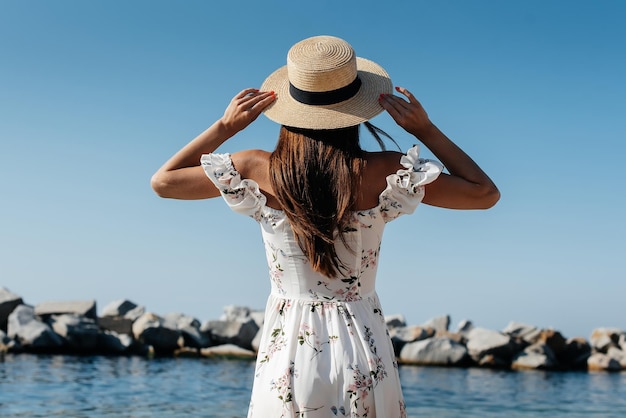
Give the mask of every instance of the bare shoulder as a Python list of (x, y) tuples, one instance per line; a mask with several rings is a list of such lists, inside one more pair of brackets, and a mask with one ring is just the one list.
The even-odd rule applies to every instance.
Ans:
[(357, 203), (357, 210), (371, 208), (378, 205), (379, 195), (386, 187), (386, 180), (388, 175), (396, 173), (398, 169), (403, 168), (400, 164), (400, 159), (403, 154), (395, 151), (383, 151), (379, 152), (366, 152), (364, 156), (365, 164), (361, 185), (362, 185)]
[(258, 185), (261, 191), (266, 197), (268, 206), (276, 209), (280, 209), (280, 205), (275, 197), (271, 183), (269, 169), (269, 163), (271, 152), (258, 149), (240, 151), (232, 154), (231, 157), (235, 169), (240, 173), (243, 178), (254, 180)]
[(395, 173), (399, 169), (403, 167), (400, 164), (400, 159), (405, 154), (395, 151), (381, 151), (377, 152), (366, 152), (365, 158), (366, 162), (366, 174), (370, 172), (379, 176), (384, 174), (384, 176)]
[(251, 149), (249, 150), (243, 150), (232, 154), (231, 157), (235, 169), (245, 178), (258, 179), (259, 176), (263, 177), (268, 170), (269, 166), (269, 158), (271, 153), (267, 151), (258, 149)]

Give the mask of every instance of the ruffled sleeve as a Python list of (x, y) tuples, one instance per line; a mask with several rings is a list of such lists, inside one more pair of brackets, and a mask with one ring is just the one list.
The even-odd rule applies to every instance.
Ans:
[(414, 145), (405, 155), (401, 157), (400, 164), (405, 168), (399, 170), (394, 174), (387, 176), (387, 188), (379, 195), (379, 206), (382, 216), (387, 223), (403, 214), (409, 214), (413, 212), (424, 197), (424, 186), (432, 182), (439, 176), (443, 169), (443, 165), (437, 161), (419, 158), (420, 145)]
[(230, 154), (204, 154), (201, 158), (201, 164), (206, 174), (220, 191), (222, 196), (231, 209), (238, 213), (249, 216), (260, 222), (262, 211), (266, 204), (266, 197), (261, 193), (258, 185), (254, 180), (248, 179), (242, 179), (240, 173), (236, 171), (233, 165)]

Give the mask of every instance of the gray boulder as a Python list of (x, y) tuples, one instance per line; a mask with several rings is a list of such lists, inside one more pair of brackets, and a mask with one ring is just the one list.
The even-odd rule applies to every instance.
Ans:
[(435, 335), (435, 330), (432, 328), (428, 328), (421, 326), (414, 325), (412, 326), (408, 326), (392, 328), (389, 333), (394, 349), (395, 355), (398, 357), (405, 344), (430, 338)]
[(18, 305), (9, 316), (8, 321), (8, 336), (18, 342), (24, 350), (31, 351), (54, 351), (63, 346), (63, 339), (52, 330), (49, 325), (40, 320), (36, 315), (32, 307), (25, 305)]
[(129, 334), (118, 334), (114, 331), (104, 330), (97, 335), (97, 342), (98, 350), (105, 354), (124, 354), (130, 352), (134, 344), (134, 340)]
[(249, 319), (246, 321), (238, 321), (240, 320), (227, 321), (219, 320), (207, 321), (201, 325), (200, 331), (209, 335), (214, 343), (218, 345), (225, 344), (233, 344), (248, 350), (252, 350), (252, 342), (259, 330), (259, 327), (253, 319)]
[(202, 348), (200, 351), (201, 356), (206, 357), (228, 358), (241, 359), (253, 359), (256, 357), (256, 353), (253, 351), (245, 349), (233, 344), (225, 344), (206, 348)]
[(135, 303), (125, 299), (120, 299), (111, 302), (105, 306), (102, 312), (101, 317), (123, 317), (129, 312), (138, 307)]
[(263, 311), (258, 311), (254, 310), (256, 311), (251, 311), (250, 316), (250, 318), (254, 320), (256, 324), (261, 328), (264, 322), (265, 312)]
[(180, 331), (183, 338), (183, 347), (199, 348), (211, 346), (212, 341), (210, 335), (207, 334), (200, 331), (200, 322), (196, 319), (190, 316), (179, 313), (168, 313), (163, 318), (163, 326)]
[(596, 352), (589, 357), (587, 361), (588, 371), (620, 371), (622, 368), (619, 362), (615, 359), (608, 356), (607, 354)]
[(223, 321), (239, 321), (243, 322), (247, 321), (250, 317), (252, 311), (249, 307), (233, 305), (228, 305), (224, 307), (223, 315), (219, 319)]
[(23, 304), (23, 301), (21, 297), (13, 293), (6, 288), (0, 286), (0, 330), (7, 332), (7, 324), (9, 316), (17, 306)]
[(535, 344), (538, 340), (541, 334), (541, 329), (535, 326), (513, 321), (511, 321), (502, 331), (503, 333), (515, 338), (518, 338), (530, 345)]
[(98, 325), (101, 330), (110, 331), (120, 334), (132, 335), (132, 329), (133, 321), (127, 318), (115, 316), (104, 316), (99, 318), (98, 319)]
[(125, 313), (123, 317), (126, 319), (133, 321), (137, 320), (137, 319), (143, 315), (146, 311), (145, 307), (140, 305), (132, 309)]
[(412, 326), (408, 326), (395, 328), (390, 331), (390, 336), (391, 338), (404, 343), (408, 343), (421, 340), (435, 336), (435, 330), (432, 328), (421, 326), (414, 325)]
[(50, 301), (37, 304), (34, 309), (35, 314), (41, 317), (48, 317), (53, 315), (70, 314), (75, 314), (96, 320), (97, 320), (96, 304), (96, 300), (89, 300), (85, 301)]
[(172, 354), (178, 348), (182, 346), (181, 333), (179, 330), (173, 329), (164, 325), (164, 320), (156, 314), (148, 312), (143, 315), (134, 322), (132, 328), (133, 334), (136, 340), (146, 345), (151, 346), (156, 354)]
[(467, 335), (474, 327), (473, 323), (469, 320), (463, 320), (458, 324), (456, 333), (461, 335), (464, 337), (468, 336)]
[(610, 358), (614, 359), (619, 362), (621, 367), (626, 370), (626, 352), (616, 347), (610, 347), (607, 352), (607, 354)]
[(94, 319), (88, 318), (81, 315), (73, 314), (64, 314), (60, 315), (53, 315), (49, 318), (48, 323), (56, 334), (63, 338), (67, 347), (73, 351), (84, 352), (92, 352), (97, 348), (99, 329)]
[(591, 354), (592, 350), (591, 346), (584, 338), (579, 337), (566, 340), (566, 346), (564, 351), (557, 356), (557, 357), (563, 368), (570, 370), (575, 368), (580, 370), (587, 369), (587, 361)]
[(17, 351), (19, 348), (19, 344), (13, 339), (8, 337), (8, 335), (2, 330), (0, 330), (0, 353), (6, 353), (12, 351)]
[(521, 352), (515, 355), (511, 364), (511, 368), (517, 370), (532, 370), (530, 369), (547, 370), (556, 369), (558, 366), (558, 362), (554, 353), (548, 345), (541, 343), (537, 343), (527, 347)]
[(259, 329), (251, 343), (251, 348), (254, 352), (258, 352), (259, 350), (261, 340), (264, 326), (260, 325)]
[(619, 347), (620, 336), (624, 333), (622, 330), (615, 328), (598, 328), (593, 330), (590, 339), (590, 343), (593, 348), (598, 351), (602, 353), (606, 353), (610, 347)]
[(449, 330), (450, 320), (450, 315), (443, 315), (436, 317), (432, 318), (422, 324), (422, 327), (434, 329), (436, 332), (447, 331)]
[(400, 314), (395, 314), (397, 315), (385, 316), (385, 322), (388, 329), (391, 329), (401, 327), (405, 327), (407, 324), (404, 316)]
[(555, 355), (557, 359), (564, 353), (567, 348), (567, 342), (560, 332), (552, 329), (545, 329), (541, 331), (538, 340), (538, 342), (549, 346), (552, 351)]
[(451, 339), (443, 337), (434, 337), (405, 344), (401, 351), (398, 359), (401, 363), (436, 366), (458, 366), (463, 364), (467, 360), (468, 352), (465, 346)]
[[(496, 331), (483, 328), (473, 328), (467, 335), (467, 341), (466, 346), (472, 359), (478, 363), (486, 365), (491, 364), (505, 364), (509, 363), (513, 355), (514, 349), (514, 345), (510, 336), (504, 334)], [(488, 355), (494, 358), (494, 360), (490, 360), (486, 363), (480, 359)]]

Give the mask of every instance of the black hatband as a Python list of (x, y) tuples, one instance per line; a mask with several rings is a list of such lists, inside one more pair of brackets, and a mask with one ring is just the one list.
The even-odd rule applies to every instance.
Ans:
[(338, 89), (324, 92), (313, 92), (301, 90), (289, 83), (289, 89), (290, 95), (297, 101), (304, 104), (313, 105), (326, 105), (338, 103), (346, 100), (354, 96), (359, 91), (361, 84), (361, 79), (357, 76), (354, 81), (347, 85)]

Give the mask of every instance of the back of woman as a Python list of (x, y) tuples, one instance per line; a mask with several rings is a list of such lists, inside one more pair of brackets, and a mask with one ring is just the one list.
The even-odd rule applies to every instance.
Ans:
[[(385, 71), (375, 63), (356, 57), (347, 42), (334, 37), (315, 37), (297, 43), (288, 53), (288, 64), (268, 77), (261, 90), (247, 89), (236, 95), (221, 119), (176, 154), (153, 176), (153, 187), (161, 196), (179, 198), (206, 198), (221, 195), (233, 210), (258, 221), (264, 241), (271, 285), (258, 354), (249, 417), (324, 417), (333, 416), (406, 417), (395, 356), (375, 288), (376, 273), (385, 224), (401, 215), (412, 213), (420, 202), (451, 208), (486, 208), (498, 201), (498, 191), (483, 171), (431, 123), (420, 104), (405, 88), (395, 89), (407, 99), (391, 95), (391, 83)], [(442, 164), (419, 158), (419, 145), (405, 153), (368, 153), (361, 150), (358, 140), (358, 126), (385, 109), (402, 128), (423, 141), (447, 166), (449, 173), (442, 173)], [(278, 144), (274, 152), (246, 151), (229, 155), (214, 152), (221, 143), (249, 125), (261, 112), (282, 125)]]

